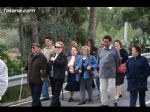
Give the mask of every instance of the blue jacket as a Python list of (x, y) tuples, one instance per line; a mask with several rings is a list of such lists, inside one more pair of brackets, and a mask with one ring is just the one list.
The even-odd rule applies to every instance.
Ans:
[[(98, 63), (95, 57), (91, 55), (88, 55), (85, 63), (84, 68), (85, 70), (83, 74), (83, 78), (86, 79), (90, 77), (91, 77), (91, 76), (90, 72), (86, 69), (88, 67), (86, 66), (91, 66), (92, 67), (92, 71), (97, 70), (98, 66)], [(81, 70), (82, 66), (83, 57), (81, 54), (80, 57), (79, 56), (76, 62), (75, 67), (76, 71), (77, 71)], [(79, 74), (78, 73), (78, 75), (79, 75)]]
[(150, 67), (148, 61), (145, 57), (139, 55), (139, 57), (138, 55), (135, 59), (134, 57), (130, 58), (127, 62), (127, 66), (126, 64), (127, 69), (126, 73), (128, 84), (127, 90), (130, 91), (147, 91), (147, 78), (150, 74)]

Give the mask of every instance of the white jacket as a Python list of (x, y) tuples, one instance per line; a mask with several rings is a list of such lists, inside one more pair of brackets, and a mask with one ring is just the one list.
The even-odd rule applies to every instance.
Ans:
[(3, 63), (5, 62), (0, 59), (0, 101), (2, 97), (6, 91), (8, 87), (8, 69), (5, 63)]

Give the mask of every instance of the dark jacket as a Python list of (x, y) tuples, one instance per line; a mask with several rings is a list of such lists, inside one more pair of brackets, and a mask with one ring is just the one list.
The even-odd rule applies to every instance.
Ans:
[(126, 67), (127, 66), (126, 76), (127, 76), (128, 85), (127, 90), (130, 91), (146, 91), (147, 89), (147, 78), (150, 74), (150, 67), (148, 61), (145, 57), (138, 55), (140, 56), (135, 57), (137, 58), (131, 57), (133, 58), (128, 59), (127, 63)]
[(96, 56), (94, 57), (97, 58), (98, 49), (94, 46), (93, 46), (90, 51), (90, 55)]
[(51, 70), (52, 72), (52, 66), (53, 68), (53, 75), (55, 79), (62, 79), (62, 81), (65, 77), (65, 72), (67, 64), (67, 57), (63, 52), (59, 54), (55, 60), (56, 61), (49, 61), (49, 66), (48, 64), (49, 68), (48, 66), (49, 71), (48, 69), (49, 72), (47, 73), (51, 76), (52, 76), (51, 72), (52, 74)]
[[(44, 77), (46, 76), (47, 68), (47, 60), (45, 56), (44, 56), (41, 52), (37, 54), (35, 55), (36, 56), (32, 55), (29, 57), (29, 61), (26, 67), (27, 72), (28, 70), (27, 74), (28, 72), (28, 76), (27, 78), (28, 82), (35, 84), (41, 84), (42, 82), (41, 77), (45, 78)], [(42, 70), (42, 72), (39, 71)]]
[(128, 53), (125, 49), (121, 48), (120, 51), (120, 55), (122, 59), (121, 58), (121, 63), (125, 63), (128, 59)]

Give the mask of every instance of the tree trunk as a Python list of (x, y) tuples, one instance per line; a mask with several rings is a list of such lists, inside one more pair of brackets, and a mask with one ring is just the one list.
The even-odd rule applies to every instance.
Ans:
[(96, 33), (95, 29), (96, 31), (96, 20), (97, 12), (96, 7), (90, 7), (90, 14), (89, 27), (89, 31), (88, 38), (93, 38), (95, 40)]
[(39, 43), (39, 39), (38, 26), (37, 17), (36, 13), (30, 13), (31, 26), (32, 30), (32, 42), (35, 43)]
[(19, 13), (19, 28), (20, 42), (20, 48), (21, 56), (24, 57), (25, 53), (25, 44), (24, 31), (24, 27), (23, 14), (21, 13)]

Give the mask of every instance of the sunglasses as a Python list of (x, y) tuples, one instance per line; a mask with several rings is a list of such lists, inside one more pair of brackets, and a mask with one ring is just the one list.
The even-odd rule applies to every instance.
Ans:
[(60, 49), (58, 48), (62, 48), (63, 47), (57, 46), (54, 47)]
[(35, 47), (31, 47), (31, 49), (35, 49)]

